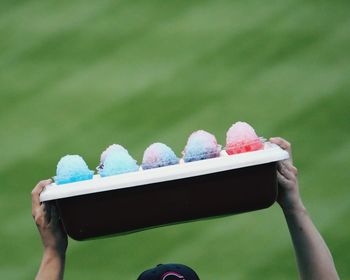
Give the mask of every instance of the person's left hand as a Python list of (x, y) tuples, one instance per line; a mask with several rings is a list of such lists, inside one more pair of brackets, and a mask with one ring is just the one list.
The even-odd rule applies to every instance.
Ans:
[(40, 194), (46, 186), (53, 182), (50, 178), (49, 180), (44, 180), (39, 182), (32, 191), (32, 215), (35, 222), (39, 231), (44, 248), (44, 252), (47, 254), (53, 254), (64, 258), (68, 243), (67, 234), (66, 234), (58, 217), (56, 206), (50, 202), (40, 203)]

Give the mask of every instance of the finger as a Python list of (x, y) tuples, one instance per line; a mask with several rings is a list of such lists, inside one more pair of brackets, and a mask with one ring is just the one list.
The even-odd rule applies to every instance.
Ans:
[(283, 149), (289, 151), (287, 152), (291, 152), (291, 144), (286, 140), (280, 137), (273, 137), (268, 140), (271, 140), (269, 141), (278, 145)]
[(31, 193), (32, 197), (32, 213), (34, 213), (37, 207), (38, 208), (40, 205), (40, 194), (43, 190), (48, 184), (52, 183), (52, 180), (50, 179), (46, 180), (44, 180), (39, 182), (34, 188)]
[(298, 170), (289, 160), (286, 160), (278, 162), (278, 165), (280, 165), (284, 168), (288, 170), (290, 172), (296, 177), (298, 174)]
[(292, 148), (290, 143), (286, 140), (280, 137), (273, 137), (269, 139), (269, 141), (280, 146), (280, 147), (288, 152), (290, 157), (290, 161), (292, 162)]
[(293, 172), (288, 168), (288, 164), (280, 163), (277, 166), (277, 170), (279, 171), (281, 175), (285, 177), (287, 180), (291, 180), (295, 178), (295, 176)]
[(40, 205), (40, 206), (36, 208), (35, 213), (33, 216), (35, 222), (38, 227), (40, 227), (44, 225), (45, 223), (45, 210), (44, 205)]
[(290, 164), (286, 164), (286, 168), (292, 173), (293, 173), (294, 176), (297, 176), (298, 174), (298, 169), (294, 166)]
[(284, 186), (288, 184), (289, 183), (288, 179), (279, 172), (277, 172), (277, 179), (279, 183), (280, 184)]

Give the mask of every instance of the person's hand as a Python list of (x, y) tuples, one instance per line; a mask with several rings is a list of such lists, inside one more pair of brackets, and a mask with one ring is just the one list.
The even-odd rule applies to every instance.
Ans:
[(67, 236), (58, 217), (56, 206), (53, 204), (45, 202), (46, 203), (40, 203), (39, 195), (48, 184), (52, 183), (51, 179), (45, 180), (39, 182), (32, 191), (32, 215), (35, 222), (39, 231), (44, 248), (44, 254), (51, 255), (59, 257), (64, 257), (68, 245)]
[(299, 192), (298, 179), (297, 177), (298, 173), (297, 169), (293, 164), (291, 144), (283, 138), (277, 137), (273, 137), (268, 140), (273, 143), (278, 145), (289, 153), (289, 159), (278, 162), (277, 167), (277, 175), (279, 188), (278, 189), (278, 194), (277, 201), (281, 207), (285, 211), (291, 211), (300, 209), (304, 209), (304, 208)]

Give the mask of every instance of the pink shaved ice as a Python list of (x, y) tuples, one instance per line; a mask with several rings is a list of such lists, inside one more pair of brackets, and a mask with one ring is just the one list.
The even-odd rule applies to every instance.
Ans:
[(145, 150), (143, 158), (142, 168), (144, 169), (148, 169), (160, 167), (177, 164), (179, 163), (179, 160), (176, 155), (171, 148), (166, 145), (162, 143), (154, 143), (151, 145)]
[(226, 151), (229, 155), (258, 150), (263, 149), (263, 143), (261, 139), (257, 135), (255, 131), (252, 126), (245, 122), (237, 122), (233, 124), (227, 132), (226, 145)]

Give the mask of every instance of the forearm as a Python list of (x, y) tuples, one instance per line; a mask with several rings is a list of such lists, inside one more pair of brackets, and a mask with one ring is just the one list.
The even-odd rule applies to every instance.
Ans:
[(292, 209), (284, 210), (284, 214), (287, 222), (294, 246), (301, 279), (315, 279), (320, 280), (324, 279), (328, 280), (339, 279), (331, 254), (326, 244), (310, 218), (304, 206), (301, 204), (298, 208)]
[(65, 262), (65, 254), (61, 254), (54, 251), (47, 250), (44, 253), (40, 267), (39, 271), (35, 279), (37, 280), (46, 279), (59, 280), (63, 279)]

